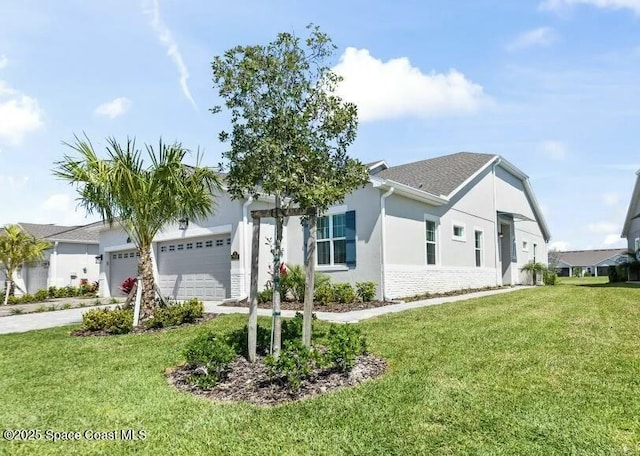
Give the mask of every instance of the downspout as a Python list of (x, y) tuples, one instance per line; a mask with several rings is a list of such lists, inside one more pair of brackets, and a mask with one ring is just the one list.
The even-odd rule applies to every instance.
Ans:
[(244, 285), (240, 298), (240, 301), (249, 295), (250, 281), (250, 275), (247, 275), (247, 260), (246, 256), (247, 246), (247, 239), (246, 239), (248, 223), (248, 206), (253, 202), (253, 198), (250, 195), (242, 207), (242, 224), (240, 246), (240, 254)]
[(387, 295), (386, 290), (385, 274), (386, 272), (386, 199), (394, 192), (395, 188), (391, 187), (388, 191), (381, 196), (380, 202), (381, 230), (381, 278), (380, 283), (381, 285), (382, 299), (385, 300)]
[(493, 164), (492, 171), (493, 199), (493, 204), (495, 220), (494, 238), (495, 246), (494, 250), (495, 254), (496, 283), (496, 287), (502, 285), (502, 273), (501, 275), (502, 268), (499, 264), (500, 239), (497, 232), (501, 229), (500, 224), (498, 219), (497, 206), (496, 181), (496, 166), (499, 165), (502, 159), (500, 157), (497, 162)]

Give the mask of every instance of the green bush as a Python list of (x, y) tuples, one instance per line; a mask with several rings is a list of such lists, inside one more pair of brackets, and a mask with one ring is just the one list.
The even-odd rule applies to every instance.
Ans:
[(44, 301), (48, 299), (49, 295), (49, 293), (47, 289), (39, 289), (34, 295), (35, 300), (38, 301)]
[(544, 285), (546, 285), (551, 286), (556, 285), (558, 276), (556, 272), (548, 269), (543, 272), (543, 281)]
[(187, 323), (192, 323), (202, 317), (204, 310), (203, 303), (196, 298), (193, 298), (182, 303), (176, 304), (161, 308), (156, 308), (153, 314), (145, 323), (146, 328), (158, 328), (176, 326)]
[(335, 301), (340, 303), (347, 304), (353, 303), (356, 299), (356, 293), (353, 287), (350, 283), (339, 283), (333, 285), (333, 294)]
[[(246, 324), (243, 329), (234, 330), (227, 335), (227, 340), (236, 353), (241, 356), (248, 357), (248, 328)], [(271, 334), (270, 330), (259, 325), (257, 325), (256, 350), (258, 354), (264, 355), (269, 351), (271, 339)]]
[(357, 356), (367, 352), (366, 339), (361, 333), (360, 329), (353, 325), (345, 324), (343, 325), (335, 325), (331, 327), (328, 334), (327, 353), (327, 357), (329, 362), (340, 371), (345, 372), (351, 370), (355, 364)]
[(104, 330), (111, 334), (124, 334), (130, 332), (133, 327), (133, 311), (126, 309), (118, 309), (110, 310), (107, 308), (92, 309), (84, 313), (82, 317), (83, 319), (82, 329), (90, 331), (97, 331)]
[[(283, 342), (293, 340), (302, 340), (303, 319), (304, 319), (302, 312), (296, 312), (294, 318), (288, 319), (283, 319), (281, 328), (282, 340)], [(312, 316), (312, 329), (313, 327), (313, 323), (317, 318), (314, 313)]]
[(262, 304), (272, 302), (273, 290), (272, 288), (268, 288), (258, 292), (257, 296), (258, 304)]
[(61, 309), (65, 310), (68, 309), (72, 308), (72, 305), (70, 303), (66, 303), (62, 305)]
[(364, 302), (370, 302), (375, 298), (376, 294), (376, 283), (372, 281), (367, 281), (363, 282), (356, 282), (356, 292), (359, 298)]
[(305, 269), (299, 265), (292, 265), (287, 267), (287, 274), (283, 278), (281, 285), (287, 287), (290, 294), (294, 301), (301, 302), (304, 300), (304, 295), (306, 276)]
[(18, 315), (24, 313), (24, 311), (20, 308), (12, 308), (10, 312), (11, 315)]
[(190, 379), (191, 382), (200, 386), (213, 386), (226, 377), (228, 372), (230, 363), (237, 357), (236, 353), (226, 339), (217, 335), (210, 331), (201, 334), (187, 344), (184, 353), (188, 364), (199, 371), (199, 375), (192, 375)]
[(267, 368), (268, 375), (272, 378), (281, 378), (290, 389), (297, 390), (300, 386), (302, 381), (310, 377), (313, 371), (315, 365), (321, 361), (317, 352), (311, 350), (303, 344), (301, 340), (292, 340), (284, 342), (279, 358), (276, 358), (270, 355), (265, 358), (265, 364)]
[(42, 305), (35, 309), (36, 314), (37, 313), (41, 313), (47, 311), (47, 307), (43, 305)]
[(324, 305), (328, 305), (335, 302), (334, 293), (334, 286), (329, 283), (318, 287), (314, 290), (314, 300)]
[(49, 299), (50, 298), (55, 298), (57, 295), (57, 287), (53, 286), (50, 286), (47, 290)]

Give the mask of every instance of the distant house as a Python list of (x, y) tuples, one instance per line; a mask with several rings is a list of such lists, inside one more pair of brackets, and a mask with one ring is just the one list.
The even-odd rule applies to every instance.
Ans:
[(576, 275), (607, 276), (609, 266), (619, 264), (626, 260), (625, 249), (601, 249), (599, 250), (553, 251), (549, 252), (549, 265), (555, 268), (559, 276), (570, 277)]
[[(370, 180), (368, 184), (348, 195), (343, 202), (330, 208), (318, 219), (315, 269), (329, 275), (334, 282), (374, 281), (380, 298), (394, 298), (424, 293), (527, 283), (531, 279), (519, 269), (531, 260), (547, 264), (547, 244), (550, 234), (526, 174), (497, 154), (458, 153), (391, 167), (383, 161), (369, 163)], [(162, 293), (179, 299), (194, 297), (210, 300), (246, 297), (249, 290), (252, 222), (251, 210), (273, 208), (273, 198), (265, 195), (256, 200), (249, 198), (234, 200), (224, 191), (218, 198), (215, 214), (204, 220), (166, 226), (154, 239), (152, 253), (154, 273)], [(102, 228), (100, 234), (100, 254), (104, 259), (101, 264), (100, 290), (103, 295), (119, 295), (119, 284), (124, 278), (137, 275), (138, 252), (123, 229), (115, 225)], [(283, 233), (284, 262), (288, 264), (304, 264), (308, 230), (296, 216), (285, 221)], [(261, 288), (269, 278), (268, 268), (272, 260), (264, 239), (274, 236), (274, 221), (266, 218), (262, 221), (258, 280)]]
[[(99, 275), (99, 265), (95, 262), (99, 247), (99, 227), (103, 224), (99, 223), (82, 226), (64, 226), (49, 224), (18, 223), (21, 229), (37, 238), (49, 241), (53, 246), (45, 252), (44, 258), (40, 261), (24, 265), (16, 272), (15, 282), (17, 286), (16, 293), (21, 294), (20, 290), (31, 294), (38, 290), (51, 286), (62, 287), (70, 285), (75, 286), (80, 285), (81, 280), (85, 279), (90, 282), (98, 281)], [(4, 273), (1, 278), (4, 283)]]

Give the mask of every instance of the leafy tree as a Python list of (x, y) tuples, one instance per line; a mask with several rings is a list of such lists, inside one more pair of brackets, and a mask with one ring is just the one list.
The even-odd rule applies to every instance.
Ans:
[[(294, 207), (316, 214), (324, 211), (333, 204), (342, 201), (347, 194), (368, 182), (368, 171), (362, 163), (349, 157), (346, 152), (355, 139), (357, 131), (357, 110), (355, 105), (344, 102), (334, 93), (341, 78), (330, 70), (326, 63), (336, 49), (329, 37), (316, 26), (308, 25), (309, 35), (305, 40), (290, 33), (279, 33), (275, 40), (265, 45), (237, 46), (214, 58), (212, 63), (213, 79), (226, 108), (230, 110), (232, 127), (231, 132), (223, 131), (219, 136), (221, 141), (230, 143), (230, 149), (223, 154), (228, 172), (226, 180), (230, 194), (235, 198), (244, 198), (247, 194), (257, 197), (260, 192), (276, 196), (276, 209)], [(308, 262), (303, 339), (306, 344), (310, 345), (316, 215), (309, 215), (308, 220), (311, 235), (308, 244)], [(283, 215), (276, 211), (277, 230), (274, 249), (277, 264), (281, 252), (282, 226)], [(274, 351), (279, 350), (279, 324), (278, 309), (274, 308), (276, 316), (274, 321), (275, 337)], [(279, 266), (274, 266), (274, 303), (279, 302), (278, 277)], [(219, 112), (222, 107), (214, 107), (212, 112)]]
[(90, 214), (97, 213), (109, 224), (119, 223), (136, 245), (140, 253), (138, 269), (142, 277), (143, 291), (142, 295), (143, 317), (153, 313), (155, 298), (155, 289), (151, 253), (152, 240), (162, 227), (169, 223), (174, 223), (183, 218), (194, 220), (205, 218), (214, 212), (215, 194), (221, 190), (219, 177), (214, 170), (200, 165), (200, 155), (195, 167), (186, 166), (183, 161), (188, 152), (180, 143), (167, 144), (160, 141), (157, 151), (151, 145), (144, 145), (151, 164), (146, 167), (141, 152), (136, 146), (135, 141), (129, 138), (124, 146), (112, 138), (107, 138), (106, 159), (99, 158), (88, 138), (80, 140), (76, 135), (74, 144), (64, 143), (77, 153), (78, 157), (66, 155), (63, 160), (55, 163), (54, 175), (75, 185), (79, 194), (80, 205)]
[(521, 272), (525, 272), (531, 275), (533, 284), (536, 285), (537, 283), (537, 278), (538, 274), (542, 274), (548, 269), (543, 263), (530, 261), (521, 268)]
[(3, 267), (6, 279), (6, 286), (4, 296), (4, 304), (6, 305), (13, 288), (13, 277), (18, 268), (25, 263), (42, 260), (44, 252), (51, 247), (51, 243), (35, 237), (24, 231), (17, 225), (9, 225), (4, 227), (3, 231), (0, 235), (0, 262)]

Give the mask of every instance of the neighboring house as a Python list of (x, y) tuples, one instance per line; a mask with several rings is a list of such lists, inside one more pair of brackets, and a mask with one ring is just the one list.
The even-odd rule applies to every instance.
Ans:
[[(636, 180), (625, 219), (621, 237), (627, 239), (628, 250), (630, 251), (637, 252), (640, 248), (640, 169), (636, 173)], [(629, 280), (640, 280), (640, 275), (639, 271), (629, 269)]]
[[(69, 285), (76, 286), (80, 284), (81, 279), (86, 279), (90, 282), (97, 281), (99, 274), (99, 267), (95, 258), (98, 252), (99, 244), (99, 229), (102, 224), (98, 223), (82, 226), (63, 226), (48, 224), (17, 223), (21, 229), (37, 238), (49, 241), (53, 247), (45, 252), (42, 261), (26, 264), (17, 271), (15, 279), (17, 287), (16, 294), (20, 294), (20, 290), (30, 294), (50, 286), (64, 287)], [(1, 278), (4, 283), (4, 273)]]
[(614, 265), (614, 266), (626, 261), (627, 256), (625, 254), (626, 250), (622, 249), (602, 249), (598, 250), (561, 251), (549, 252), (549, 265), (555, 268), (559, 276), (572, 277), (577, 269), (580, 276), (588, 275), (597, 276), (608, 276), (608, 266)]
[[(519, 269), (530, 260), (547, 264), (547, 245), (550, 235), (526, 175), (499, 155), (460, 153), (389, 168), (384, 161), (370, 164), (370, 183), (348, 195), (343, 203), (330, 208), (318, 222), (316, 269), (329, 275), (335, 281), (372, 281), (376, 283), (379, 298), (395, 298), (423, 293), (524, 283), (531, 279)], [(190, 221), (188, 226), (168, 225), (156, 238), (153, 245), (154, 273), (163, 294), (181, 299), (192, 297), (214, 300), (245, 297), (249, 291), (252, 223), (250, 214), (252, 210), (274, 207), (272, 198), (233, 200), (224, 192), (218, 199), (215, 214), (202, 222)], [(100, 291), (106, 295), (120, 295), (119, 286), (124, 278), (136, 275), (138, 257), (135, 247), (120, 227), (104, 227), (100, 235), (100, 253), (103, 257), (100, 276)], [(306, 231), (297, 216), (285, 221), (283, 233), (284, 261), (288, 264), (303, 264)], [(263, 219), (260, 238), (259, 286), (263, 286), (267, 280), (271, 256), (264, 239), (273, 238), (274, 224), (272, 219)]]

